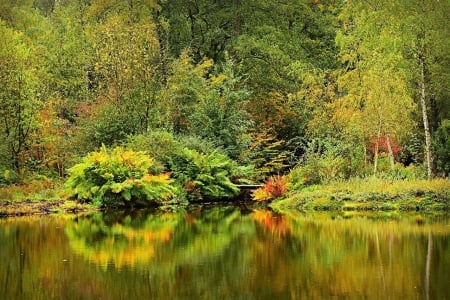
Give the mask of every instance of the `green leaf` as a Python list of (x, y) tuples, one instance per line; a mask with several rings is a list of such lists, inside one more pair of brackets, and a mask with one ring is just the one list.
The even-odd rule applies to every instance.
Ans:
[(131, 199), (131, 194), (130, 190), (126, 190), (122, 191), (122, 196), (125, 200), (130, 201)]

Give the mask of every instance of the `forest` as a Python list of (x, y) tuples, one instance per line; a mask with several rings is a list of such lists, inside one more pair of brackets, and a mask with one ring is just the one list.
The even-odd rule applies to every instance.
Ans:
[[(429, 0), (390, 1), (384, 0), (26, 0), (9, 0), (0, 2), (0, 185), (6, 187), (52, 188), (63, 181), (70, 197), (107, 204), (120, 198), (134, 201), (168, 199), (181, 194), (189, 201), (230, 196), (237, 193), (236, 183), (266, 183), (266, 188), (253, 195), (262, 200), (281, 195), (288, 185), (299, 190), (306, 186), (373, 177), (385, 180), (415, 180), (450, 176), (450, 51), (449, 0)], [(8, 198), (5, 190), (0, 198)]]

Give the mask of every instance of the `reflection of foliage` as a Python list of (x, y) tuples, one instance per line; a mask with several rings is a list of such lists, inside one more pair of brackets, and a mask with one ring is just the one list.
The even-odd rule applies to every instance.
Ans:
[(148, 216), (146, 215), (134, 216), (134, 220), (130, 216), (109, 219), (100, 213), (91, 216), (78, 218), (75, 222), (70, 223), (66, 228), (66, 233), (69, 238), (71, 246), (75, 251), (79, 251), (81, 255), (88, 260), (106, 268), (110, 262), (116, 267), (120, 269), (124, 266), (134, 266), (138, 263), (143, 264), (149, 263), (155, 254), (155, 246), (162, 244), (167, 243), (171, 240), (174, 228), (180, 220), (180, 214), (167, 213)]
[(232, 208), (219, 208), (200, 212), (200, 214), (197, 218), (193, 220), (192, 225), (185, 230), (178, 238), (186, 239), (189, 241), (183, 249), (176, 248), (175, 257), (182, 260), (184, 262), (199, 262), (209, 258), (220, 257), (239, 232), (239, 228), (232, 225), (240, 216), (240, 211)]
[(255, 220), (266, 229), (273, 233), (275, 233), (278, 235), (285, 235), (291, 231), (291, 224), (289, 223), (289, 219), (285, 216), (281, 214), (277, 214), (270, 211), (262, 209), (257, 209), (252, 214), (252, 218)]
[(159, 272), (170, 273), (174, 271), (174, 266), (181, 264), (194, 264), (220, 257), (233, 241), (246, 227), (239, 227), (233, 226), (240, 216), (239, 210), (232, 208), (218, 208), (204, 211), (147, 214), (143, 213), (133, 216), (114, 215), (98, 213), (78, 218), (66, 226), (66, 233), (69, 238), (71, 247), (86, 259), (106, 268), (111, 263), (117, 268), (128, 266), (135, 267), (151, 264), (159, 267)]
[[(251, 299), (328, 299), (332, 294), (339, 298), (417, 298), (417, 294), (422, 292), (427, 250), (432, 235), (432, 258), (430, 278), (430, 299), (444, 299), (449, 290), (447, 275), (450, 263), (448, 235), (450, 231), (447, 218), (415, 214), (379, 219), (369, 216), (349, 218), (345, 215), (324, 213), (307, 214), (294, 210), (282, 215), (264, 209), (245, 213), (236, 207), (201, 208), (178, 212), (142, 211), (98, 213), (81, 216), (32, 217), (0, 219), (0, 271), (0, 292), (5, 299), (57, 298), (62, 299), (187, 299), (239, 299), (243, 297)], [(404, 286), (417, 286), (417, 289), (405, 290)], [(61, 235), (61, 229), (65, 227), (66, 236)]]
[[(377, 298), (388, 295), (398, 299), (404, 292), (404, 285), (413, 283), (419, 287), (423, 279), (423, 263), (426, 257), (427, 241), (426, 236), (437, 229), (447, 231), (444, 224), (423, 224), (423, 219), (405, 216), (398, 220), (371, 220), (364, 217), (345, 219), (325, 213), (305, 214), (291, 209), (288, 216), (262, 210), (256, 210), (252, 216), (266, 232), (252, 242), (252, 262), (248, 262), (249, 265), (261, 265), (245, 283), (251, 285), (260, 282), (271, 282), (271, 290), (275, 298), (284, 298), (286, 290), (296, 292), (285, 297), (303, 299), (326, 298), (331, 294), (345, 297), (350, 294), (356, 297), (372, 297)], [(449, 244), (439, 246), (448, 249)]]
[(174, 189), (170, 184), (169, 174), (152, 175), (147, 172), (154, 162), (145, 152), (137, 152), (130, 150), (125, 150), (118, 147), (109, 152), (104, 145), (101, 151), (92, 153), (83, 159), (83, 162), (76, 165), (70, 169), (70, 176), (67, 181), (67, 185), (70, 192), (71, 196), (83, 200), (89, 200), (106, 205), (115, 205), (124, 200), (128, 202), (140, 204), (158, 203), (174, 195)]

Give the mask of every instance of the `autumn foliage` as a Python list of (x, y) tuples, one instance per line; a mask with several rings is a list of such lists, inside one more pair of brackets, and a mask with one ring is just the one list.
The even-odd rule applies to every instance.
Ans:
[(161, 204), (175, 195), (175, 189), (170, 185), (171, 181), (169, 174), (161, 174), (155, 175), (147, 173), (153, 163), (153, 159), (149, 157), (146, 153), (142, 151), (136, 152), (132, 150), (126, 150), (120, 147), (115, 148), (110, 151), (104, 145), (100, 151), (92, 153), (84, 158), (82, 162), (74, 166), (68, 170), (70, 175), (66, 182), (67, 190), (70, 197), (83, 201), (93, 202), (105, 206), (128, 205), (132, 206), (136, 205)]
[(282, 197), (288, 190), (288, 186), (284, 178), (280, 175), (276, 175), (268, 178), (264, 185), (260, 188), (255, 191), (252, 195), (253, 200), (258, 201), (268, 201), (277, 198)]
[[(386, 135), (383, 135), (379, 137), (374, 136), (371, 138), (369, 150), (373, 153), (375, 153), (377, 144), (378, 146), (378, 151), (382, 153), (389, 153), (387, 139)], [(402, 149), (402, 147), (396, 144), (395, 139), (389, 136), (389, 140), (391, 145), (392, 153), (395, 155), (399, 154)]]

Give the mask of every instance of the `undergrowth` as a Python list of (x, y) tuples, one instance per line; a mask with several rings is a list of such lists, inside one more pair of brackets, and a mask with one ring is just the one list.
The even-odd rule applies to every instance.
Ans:
[(407, 180), (388, 180), (376, 178), (356, 179), (357, 178), (346, 181), (335, 182), (325, 185), (316, 185), (307, 187), (289, 192), (285, 198), (274, 202), (271, 206), (275, 209), (290, 208), (295, 208), (303, 210), (450, 210), (450, 181), (446, 179), (441, 179), (427, 180), (423, 179)]
[(57, 200), (64, 198), (63, 189), (63, 183), (61, 180), (46, 178), (48, 177), (42, 177), (28, 180), (26, 180), (20, 183), (0, 186), (0, 201), (10, 201), (14, 202), (28, 200), (34, 201)]

